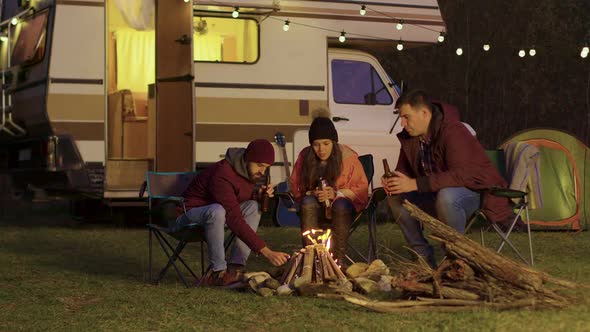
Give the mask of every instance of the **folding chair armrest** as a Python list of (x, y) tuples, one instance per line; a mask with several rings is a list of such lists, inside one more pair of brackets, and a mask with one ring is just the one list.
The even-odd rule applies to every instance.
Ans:
[(510, 198), (510, 199), (515, 198), (521, 198), (526, 197), (527, 193), (522, 191), (506, 188), (493, 187), (489, 189), (490, 194), (497, 197)]

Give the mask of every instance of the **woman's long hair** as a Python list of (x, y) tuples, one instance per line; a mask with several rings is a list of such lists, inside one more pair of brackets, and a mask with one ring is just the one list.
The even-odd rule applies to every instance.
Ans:
[(328, 182), (331, 187), (334, 187), (337, 179), (340, 175), (342, 170), (342, 152), (338, 143), (332, 140), (333, 148), (324, 168), (321, 165), (321, 160), (316, 155), (311, 145), (302, 165), (300, 191), (304, 192), (315, 189), (318, 185), (319, 178), (322, 177)]

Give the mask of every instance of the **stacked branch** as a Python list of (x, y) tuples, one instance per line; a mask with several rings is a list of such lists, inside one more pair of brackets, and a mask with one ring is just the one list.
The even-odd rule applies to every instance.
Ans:
[[(534, 305), (547, 305), (561, 307), (570, 303), (571, 299), (548, 288), (548, 284), (568, 288), (581, 287), (573, 282), (552, 277), (545, 273), (535, 270), (528, 266), (507, 258), (487, 248), (457, 232), (452, 228), (427, 214), (411, 203), (404, 201), (403, 206), (432, 233), (428, 237), (442, 243), (447, 251), (454, 258), (445, 260), (436, 270), (425, 268), (423, 264), (405, 263), (405, 273), (392, 281), (392, 286), (400, 288), (415, 296), (427, 296), (441, 299), (480, 300), (490, 303), (518, 303)], [(413, 273), (409, 273), (414, 264)]]

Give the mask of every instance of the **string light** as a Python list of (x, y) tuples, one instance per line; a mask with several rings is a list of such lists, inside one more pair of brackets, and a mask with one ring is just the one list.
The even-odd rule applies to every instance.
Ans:
[(17, 25), (19, 21), (18, 18), (14, 17), (16, 18), (12, 18), (11, 23), (13, 25)]
[(461, 49), (460, 47), (456, 49), (456, 54), (459, 56), (461, 56), (463, 53), (462, 47)]
[(362, 16), (366, 15), (366, 7), (365, 5), (361, 5), (361, 8), (359, 12)]
[(583, 47), (581, 52), (580, 55), (583, 58), (589, 57), (588, 56), (590, 52), (590, 49), (587, 47)]
[(490, 45), (488, 44), (484, 44), (483, 46), (483, 50), (487, 52), (488, 51), (490, 50)]
[(531, 48), (529, 51), (529, 55), (532, 57), (534, 57), (536, 55), (536, 51), (535, 48)]
[(185, 3), (187, 3), (191, 0), (184, 0)]
[(589, 53), (590, 53), (590, 48), (587, 46), (586, 46), (582, 48), (582, 52)]
[(445, 38), (445, 36), (444, 32), (441, 31), (437, 39), (439, 43), (440, 43), (444, 42)]
[(344, 43), (346, 39), (345, 34), (346, 34), (345, 31), (342, 31), (339, 37), (340, 38), (338, 38), (341, 43)]
[(518, 53), (519, 57), (521, 57), (521, 58), (525, 56), (526, 54), (526, 53), (522, 48)]
[(396, 26), (397, 31), (398, 30), (402, 30), (403, 29), (403, 25), (404, 21), (403, 19), (400, 19)]
[(290, 27), (290, 25), (289, 27), (290, 21), (288, 20), (286, 20), (283, 26), (283, 30), (286, 31), (288, 31)]
[(234, 18), (238, 18), (239, 16), (239, 8), (237, 5), (235, 8), (234, 6), (234, 11), (232, 13), (232, 17)]
[(4, 35), (0, 35), (0, 42), (4, 42), (8, 41), (8, 37), (7, 36), (3, 34)]
[(401, 38), (400, 39), (398, 42), (396, 47), (398, 51), (402, 51), (404, 48), (403, 42)]

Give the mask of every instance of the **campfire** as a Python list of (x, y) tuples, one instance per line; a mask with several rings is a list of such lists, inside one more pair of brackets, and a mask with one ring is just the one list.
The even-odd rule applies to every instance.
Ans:
[[(393, 254), (391, 258), (393, 271), (382, 261), (377, 259), (370, 263), (358, 262), (350, 265), (344, 274), (330, 253), (331, 230), (311, 230), (303, 233), (312, 243), (294, 253), (284, 270), (275, 273), (259, 272), (246, 273), (239, 287), (251, 290), (262, 296), (288, 296), (295, 293), (299, 295), (342, 300), (379, 312), (470, 311), (483, 309), (502, 310), (520, 308), (537, 308), (546, 307), (561, 308), (575, 302), (576, 298), (561, 292), (565, 289), (577, 289), (585, 286), (551, 276), (514, 261), (482, 246), (420, 210), (409, 202), (404, 202), (404, 207), (430, 230), (429, 238), (444, 244), (449, 256), (435, 270), (422, 260), (414, 262)], [(374, 294), (381, 300), (375, 300)]]
[(281, 285), (289, 285), (299, 289), (302, 285), (312, 284), (316, 284), (328, 282), (335, 282), (339, 279), (346, 279), (346, 277), (332, 257), (330, 250), (331, 230), (320, 230), (312, 229), (301, 234), (306, 237), (313, 243), (293, 254), (280, 281)]

